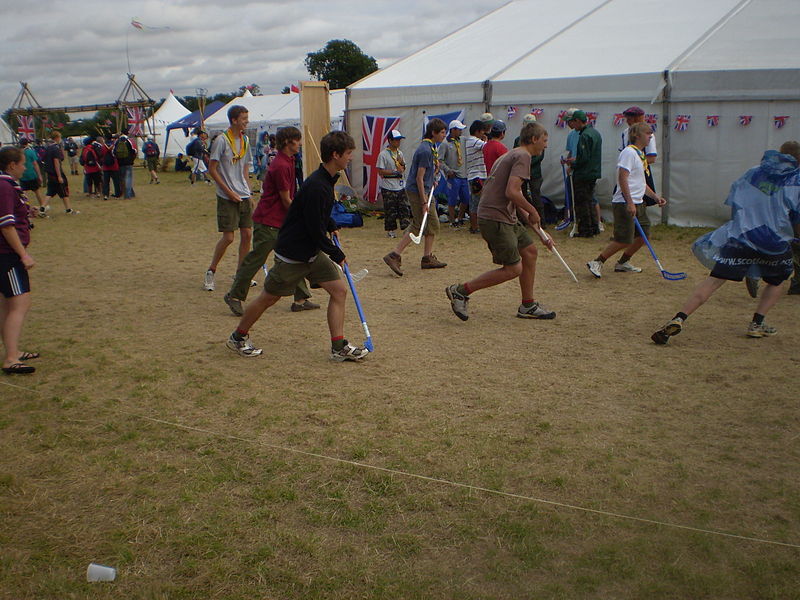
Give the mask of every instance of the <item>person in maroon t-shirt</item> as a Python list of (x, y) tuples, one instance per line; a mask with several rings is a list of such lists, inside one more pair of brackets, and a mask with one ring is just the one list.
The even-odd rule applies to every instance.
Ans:
[(1, 370), (8, 374), (26, 374), (35, 372), (35, 368), (23, 363), (27, 360), (38, 358), (39, 354), (34, 352), (21, 352), (18, 345), (25, 317), (31, 305), (30, 286), (28, 271), (35, 266), (35, 261), (27, 252), (30, 236), (29, 206), (18, 181), (25, 170), (25, 156), (18, 147), (7, 146), (0, 149), (0, 334), (6, 351)]
[[(289, 126), (278, 130), (276, 140), (278, 153), (270, 163), (264, 178), (261, 198), (253, 214), (253, 246), (238, 268), (230, 291), (224, 296), (224, 300), (234, 315), (240, 316), (244, 314), (242, 302), (246, 300), (253, 276), (265, 263), (269, 254), (275, 247), (279, 230), (285, 218), (296, 191), (297, 183), (295, 176), (295, 156), (300, 152), (301, 142), (301, 133), (297, 128)], [(291, 310), (295, 312), (320, 308), (320, 305), (310, 302), (311, 295), (305, 283), (301, 282), (296, 289)]]

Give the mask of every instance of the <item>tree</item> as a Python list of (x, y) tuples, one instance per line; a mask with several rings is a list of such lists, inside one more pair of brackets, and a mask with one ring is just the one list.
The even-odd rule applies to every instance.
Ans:
[(329, 40), (323, 49), (316, 52), (308, 53), (305, 62), (309, 74), (315, 79), (321, 81), (327, 81), (331, 89), (341, 89), (377, 70), (377, 63), (374, 58), (365, 54), (356, 44), (349, 40)]
[(248, 85), (243, 85), (239, 87), (239, 96), (244, 95), (245, 91), (249, 90), (251, 94), (255, 96), (262, 95), (260, 86), (256, 83), (252, 83)]

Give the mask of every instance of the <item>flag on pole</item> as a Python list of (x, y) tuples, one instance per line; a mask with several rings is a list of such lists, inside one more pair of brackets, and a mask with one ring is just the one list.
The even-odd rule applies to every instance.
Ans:
[(379, 177), (376, 166), (378, 157), (384, 146), (390, 131), (399, 127), (400, 118), (364, 115), (362, 118), (363, 180), (364, 199), (371, 204), (377, 203), (378, 183)]
[(710, 128), (718, 126), (719, 122), (719, 115), (707, 115), (707, 126)]
[(781, 129), (785, 126), (787, 122), (790, 117), (788, 115), (784, 115), (780, 116), (776, 115), (774, 118), (774, 125), (776, 129)]
[(140, 136), (144, 134), (144, 130), (143, 126), (144, 120), (144, 110), (140, 107), (127, 107), (128, 123), (128, 134), (131, 136)]
[(290, 87), (290, 91), (296, 93), (300, 93), (300, 89), (295, 85), (293, 83)]
[(18, 135), (29, 137), (33, 137), (35, 132), (34, 125), (34, 116), (17, 115), (19, 125), (18, 130)]
[(508, 106), (507, 109), (507, 116), (509, 120), (513, 118), (516, 115), (517, 111), (517, 107), (515, 106)]
[(144, 24), (137, 20), (132, 19), (130, 23), (133, 27), (139, 30), (146, 31), (144, 30), (155, 31), (159, 31), (170, 30), (173, 28), (166, 26), (149, 26)]

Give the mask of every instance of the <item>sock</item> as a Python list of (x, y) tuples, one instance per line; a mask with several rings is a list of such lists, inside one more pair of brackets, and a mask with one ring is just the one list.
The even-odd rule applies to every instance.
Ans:
[(464, 295), (468, 296), (471, 292), (471, 291), (468, 287), (467, 283), (463, 283), (465, 284), (458, 284), (457, 289), (458, 293)]
[(535, 303), (533, 299), (523, 299), (522, 302), (522, 306), (525, 308), (531, 308), (534, 304)]
[(754, 322), (758, 325), (759, 325), (763, 324), (765, 316), (756, 312), (753, 316), (753, 322)]
[(677, 312), (674, 318), (675, 319), (680, 319), (684, 322), (687, 318), (688, 320), (688, 315), (682, 312)]
[(631, 256), (627, 254), (623, 253), (623, 254), (618, 261), (619, 264), (623, 264), (628, 262), (630, 260)]
[(240, 341), (244, 340), (247, 336), (248, 335), (248, 331), (237, 328), (233, 333), (232, 336), (235, 340)]
[(208, 268), (207, 271), (209, 271), (213, 273), (215, 273), (216, 269)]
[(598, 256), (595, 260), (601, 263), (604, 263), (606, 260), (606, 258), (601, 255), (598, 255)]
[(345, 346), (347, 342), (344, 336), (331, 337), (332, 348), (335, 352), (341, 350)]

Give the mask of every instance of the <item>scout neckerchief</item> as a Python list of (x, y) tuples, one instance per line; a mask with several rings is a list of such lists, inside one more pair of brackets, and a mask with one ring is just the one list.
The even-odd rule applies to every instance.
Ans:
[(628, 148), (633, 148), (636, 152), (643, 164), (644, 171), (646, 175), (650, 175), (649, 165), (646, 158), (644, 151), (633, 144), (629, 144)]
[(231, 148), (233, 155), (232, 162), (235, 163), (242, 159), (245, 155), (248, 147), (248, 139), (243, 132), (239, 134), (239, 150), (237, 153), (235, 141), (231, 129), (227, 129), (223, 134)]
[(439, 165), (439, 156), (437, 148), (432, 139), (424, 138), (422, 142), (427, 142), (430, 146), (432, 152), (434, 164), (435, 169), (438, 169)]
[(463, 162), (461, 143), (460, 138), (451, 138), (450, 141), (454, 146), (456, 150), (457, 154), (457, 165), (458, 167), (462, 166)]
[(400, 160), (399, 155), (399, 149), (393, 151), (390, 146), (385, 149), (387, 150), (394, 162), (397, 171), (399, 172), (404, 165)]

